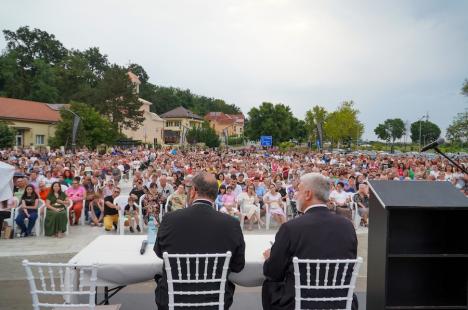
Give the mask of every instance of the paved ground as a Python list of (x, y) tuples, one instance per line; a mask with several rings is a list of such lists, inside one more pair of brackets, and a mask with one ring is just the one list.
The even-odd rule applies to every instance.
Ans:
[[(31, 261), (52, 262), (66, 262), (99, 235), (106, 233), (102, 228), (86, 226), (72, 226), (69, 234), (66, 238), (60, 239), (45, 237), (33, 237), (0, 241), (0, 310), (16, 310), (31, 309), (31, 300), (24, 270), (21, 264), (22, 259), (27, 259)], [(146, 282), (140, 284), (128, 286), (112, 299), (112, 303), (121, 303), (124, 309), (156, 309), (154, 302), (154, 282)], [(261, 309), (261, 288), (251, 288), (237, 287), (234, 303), (231, 309), (240, 310)], [(359, 229), (357, 233), (359, 242), (358, 255), (364, 258), (364, 264), (361, 268), (358, 279), (356, 291), (360, 300), (360, 310), (366, 309), (364, 303), (366, 287), (367, 265), (367, 229)], [(255, 230), (246, 234), (275, 234), (275, 227), (269, 231), (261, 230)], [(129, 186), (124, 184), (122, 189), (123, 193), (129, 191)], [(108, 234), (115, 234), (113, 231)]]

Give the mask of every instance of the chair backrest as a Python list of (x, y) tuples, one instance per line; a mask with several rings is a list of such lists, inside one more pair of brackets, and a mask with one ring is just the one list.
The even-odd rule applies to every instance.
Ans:
[(295, 281), (295, 309), (309, 309), (324, 308), (317, 305), (324, 302), (334, 303), (333, 309), (350, 310), (352, 305), (353, 294), (359, 269), (363, 261), (361, 257), (354, 259), (321, 260), (313, 259), (300, 259), (294, 256), (293, 261)]
[(142, 209), (143, 207), (143, 201), (146, 195), (147, 194), (143, 194), (140, 198), (139, 200), (139, 204), (141, 207)]
[[(230, 251), (220, 254), (173, 254), (163, 253), (164, 264), (167, 276), (169, 303), (169, 309), (172, 310), (176, 307), (195, 307), (218, 306), (218, 309), (224, 309), (224, 300), (226, 279), (230, 260), (232, 253)], [(196, 288), (196, 291), (187, 291), (187, 285), (191, 284), (190, 289)], [(199, 302), (194, 302), (187, 300), (187, 296), (197, 300)], [(199, 298), (205, 296), (214, 296), (201, 301)], [(177, 295), (183, 299), (179, 302), (175, 301)], [(208, 299), (213, 301), (206, 301)]]
[[(30, 261), (24, 259), (22, 263), (25, 268), (32, 298), (33, 309), (38, 310), (42, 307), (47, 308), (52, 308), (56, 307), (65, 308), (84, 308), (95, 309), (95, 301), (97, 270), (97, 266), (85, 266), (73, 264), (28, 262)], [(68, 297), (71, 296), (87, 296), (88, 303), (84, 304), (65, 304), (59, 299)], [(71, 275), (75, 268), (79, 268), (79, 286), (77, 291), (73, 290), (73, 286), (71, 282)], [(83, 286), (85, 272), (91, 274), (89, 286)], [(54, 297), (60, 301), (56, 303), (46, 302), (42, 302), (43, 298), (49, 300)]]
[(114, 204), (118, 205), (120, 210), (122, 211), (128, 203), (128, 201), (129, 195), (119, 195), (118, 197), (114, 198)]

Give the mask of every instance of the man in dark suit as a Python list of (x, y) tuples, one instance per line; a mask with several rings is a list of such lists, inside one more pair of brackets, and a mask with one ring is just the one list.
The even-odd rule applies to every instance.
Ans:
[[(154, 249), (158, 257), (163, 258), (163, 251), (172, 254), (191, 254), (224, 253), (231, 250), (232, 254), (228, 272), (239, 272), (244, 268), (245, 260), (245, 245), (243, 235), (238, 220), (228, 215), (218, 212), (214, 208), (214, 200), (216, 199), (218, 190), (217, 181), (213, 175), (202, 172), (193, 178), (188, 199), (191, 206), (187, 208), (168, 213), (163, 219), (159, 229)], [(167, 279), (164, 271), (162, 276), (156, 274), (155, 278), (157, 283), (155, 299), (159, 309), (167, 309), (168, 305)], [(225, 290), (225, 309), (229, 309), (232, 303), (235, 286), (228, 279)], [(197, 302), (212, 301), (209, 296), (195, 296)]]
[[(352, 222), (341, 216), (331, 213), (326, 205), (329, 194), (329, 179), (317, 173), (310, 173), (302, 176), (298, 189), (297, 202), (297, 208), (303, 215), (283, 224), (276, 235), (275, 242), (272, 247), (264, 252), (265, 261), (264, 266), (264, 274), (266, 278), (262, 290), (262, 303), (265, 310), (280, 310), (294, 309), (295, 303), (294, 277), (292, 259), (296, 256), (301, 259), (355, 259), (357, 254), (357, 238)], [(320, 302), (320, 305), (306, 308), (329, 309), (344, 308), (343, 303), (330, 303)], [(316, 290), (312, 297), (332, 297)], [(354, 296), (353, 305), (353, 310), (358, 308), (356, 296)]]

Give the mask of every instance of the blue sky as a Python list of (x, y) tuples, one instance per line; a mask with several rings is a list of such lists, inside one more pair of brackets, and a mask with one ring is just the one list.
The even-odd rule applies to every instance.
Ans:
[[(281, 0), (259, 1), (226, 1), (212, 0), (190, 1), (129, 1), (103, 0), (99, 1), (7, 0), (2, 2), (0, 14), (0, 29), (14, 30), (23, 25), (41, 29), (54, 34), (68, 48), (83, 49), (97, 45), (112, 61), (124, 65), (133, 62), (141, 64), (150, 76), (150, 81), (157, 84), (191, 89), (194, 93), (223, 99), (240, 107), (244, 113), (265, 101), (288, 104), (298, 118), (303, 119), (307, 110), (317, 103), (332, 111), (344, 100), (353, 100), (361, 112), (360, 117), (365, 126), (364, 138), (374, 138), (373, 129), (385, 119), (399, 117), (411, 123), (428, 112), (430, 119), (444, 129), (449, 125), (456, 113), (468, 108), (468, 99), (460, 94), (461, 87), (468, 74), (468, 1), (287, 1)], [(5, 49), (5, 41), (0, 37), (0, 49)]]

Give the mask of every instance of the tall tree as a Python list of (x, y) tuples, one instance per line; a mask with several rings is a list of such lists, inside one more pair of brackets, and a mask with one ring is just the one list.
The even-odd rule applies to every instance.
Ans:
[(15, 131), (11, 128), (4, 122), (0, 122), (0, 148), (3, 149), (12, 147), (14, 144), (15, 135)]
[(462, 94), (465, 94), (463, 95), (468, 96), (468, 78), (467, 81), (466, 79), (462, 88)]
[(298, 121), (293, 115), (289, 107), (282, 104), (273, 104), (268, 102), (264, 102), (258, 108), (256, 107), (252, 108), (248, 113), (249, 120), (245, 127), (245, 135), (252, 140), (258, 140), (261, 135), (269, 135), (273, 137), (273, 143), (276, 145), (283, 141), (287, 141), (295, 137), (295, 126), (297, 125)]
[(142, 104), (138, 99), (134, 86), (128, 77), (127, 73), (127, 69), (116, 65), (113, 65), (104, 72), (104, 77), (98, 83), (91, 101), (96, 110), (102, 114), (107, 116), (113, 125), (121, 131), (123, 128), (138, 129), (144, 119), (143, 112), (139, 110)]
[(187, 133), (186, 137), (187, 141), (191, 144), (200, 143), (204, 143), (208, 147), (218, 147), (220, 144), (219, 137), (214, 129), (210, 127), (209, 123), (205, 121), (201, 127), (199, 128), (194, 127), (190, 129)]
[(359, 110), (354, 107), (354, 101), (344, 101), (338, 108), (337, 110), (328, 114), (324, 126), (324, 135), (333, 145), (337, 143), (350, 145), (352, 141), (357, 141), (362, 135), (364, 131), (364, 126), (358, 119)]
[[(105, 118), (100, 115), (95, 109), (84, 103), (73, 102), (70, 107), (70, 110), (77, 114), (81, 119), (78, 129), (76, 142), (79, 147), (85, 146), (94, 149), (100, 144), (113, 145), (119, 135), (113, 125)], [(63, 110), (60, 112), (61, 116), (61, 120), (58, 124), (56, 129), (55, 136), (51, 139), (50, 144), (55, 147), (71, 144), (71, 140), (73, 119), (73, 114), (67, 111)]]
[(401, 138), (405, 132), (405, 124), (403, 120), (399, 118), (389, 119), (385, 120), (383, 124), (379, 124), (374, 131), (380, 139), (384, 140), (388, 142), (392, 142), (391, 148), (391, 152), (393, 153), (394, 145), (395, 140)]
[[(410, 130), (411, 134), (410, 136), (413, 143), (420, 143), (420, 136), (421, 138), (421, 144), (429, 142), (436, 140), (440, 136), (441, 132), (440, 128), (435, 124), (429, 121), (416, 121), (411, 124)], [(420, 131), (421, 128), (421, 133)]]
[(468, 108), (463, 112), (458, 113), (448, 128), (447, 127), (446, 135), (450, 142), (456, 144), (461, 145), (468, 142)]
[(133, 63), (129, 65), (127, 69), (137, 75), (141, 83), (143, 84), (149, 81), (149, 77), (147, 73), (142, 66), (141, 66), (137, 64)]

